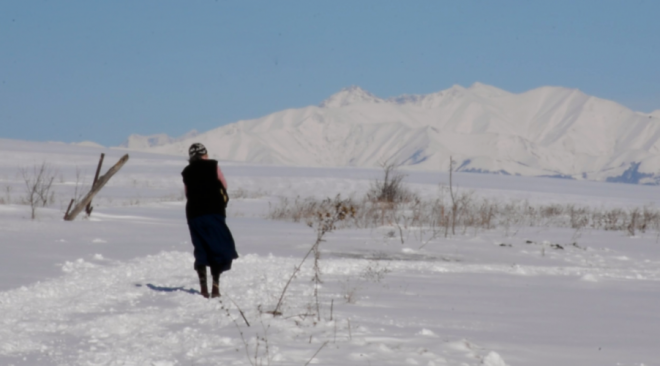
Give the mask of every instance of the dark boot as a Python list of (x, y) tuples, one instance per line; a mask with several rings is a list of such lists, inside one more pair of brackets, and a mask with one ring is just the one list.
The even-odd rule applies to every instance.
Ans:
[(209, 294), (207, 286), (207, 273), (206, 268), (205, 266), (201, 266), (196, 268), (197, 273), (199, 278), (200, 286), (200, 294), (206, 298), (209, 298)]
[(215, 298), (220, 297), (219, 284), (220, 271), (219, 268), (215, 267), (211, 267), (211, 272), (213, 280), (212, 290), (211, 294), (211, 298)]

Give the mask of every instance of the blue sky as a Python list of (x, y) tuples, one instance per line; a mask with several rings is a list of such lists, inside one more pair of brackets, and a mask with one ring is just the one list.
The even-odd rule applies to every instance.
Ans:
[(660, 1), (287, 1), (21, 1), (3, 0), (0, 4), (0, 137), (15, 139), (73, 141), (92, 140), (105, 145), (119, 145), (130, 133), (180, 135), (192, 129), (204, 131), (238, 120), (258, 117), (283, 109), (314, 105), (346, 86), (357, 85), (381, 97), (435, 92), (458, 84), (466, 86), (478, 81), (517, 93), (545, 85), (569, 86), (599, 97), (614, 100), (636, 110), (649, 112), (660, 107)]

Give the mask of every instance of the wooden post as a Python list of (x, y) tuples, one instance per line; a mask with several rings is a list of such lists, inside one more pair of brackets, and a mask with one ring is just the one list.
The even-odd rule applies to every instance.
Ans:
[(93, 186), (89, 193), (82, 199), (64, 219), (67, 221), (73, 221), (77, 215), (91, 202), (93, 198), (104, 186), (117, 171), (119, 171), (128, 160), (130, 155), (126, 154), (113, 166), (102, 176), (98, 178), (97, 182)]
[(452, 178), (454, 161), (452, 156), (450, 155), (449, 179), (450, 196), (452, 201), (452, 220), (451, 224), (452, 228), (452, 235), (455, 235), (455, 227), (457, 211), (457, 205), (453, 189), (453, 185)]
[(67, 215), (68, 216), (72, 206), (75, 200), (76, 199), (71, 199), (71, 200), (66, 211), (64, 218), (66, 219)]
[[(100, 159), (97, 168), (93, 182), (92, 186), (92, 190), (96, 184), (98, 180), (99, 175), (103, 162), (105, 154), (101, 153)], [(85, 210), (88, 216), (90, 216), (92, 212), (93, 208), (91, 205), (91, 200), (87, 205)]]

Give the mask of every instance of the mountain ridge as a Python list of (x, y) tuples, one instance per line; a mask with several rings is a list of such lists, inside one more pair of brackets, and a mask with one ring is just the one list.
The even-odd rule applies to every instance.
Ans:
[(344, 166), (375, 167), (387, 161), (401, 164), (407, 168), (429, 170), (448, 170), (450, 155), (458, 162), (458, 171), (521, 175), (544, 176), (650, 184), (660, 184), (660, 118), (655, 115), (634, 112), (615, 102), (594, 97), (575, 89), (547, 86), (516, 94), (483, 83), (475, 83), (467, 88), (457, 85), (445, 90), (423, 95), (404, 95), (383, 99), (357, 86), (345, 88), (315, 106), (280, 111), (257, 119), (240, 121), (194, 136), (143, 148), (148, 151), (184, 155), (190, 142), (203, 142), (215, 158), (269, 164), (316, 166)]

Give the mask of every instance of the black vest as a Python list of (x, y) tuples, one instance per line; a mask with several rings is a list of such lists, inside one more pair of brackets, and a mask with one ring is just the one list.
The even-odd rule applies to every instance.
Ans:
[(187, 199), (186, 210), (186, 217), (189, 219), (208, 214), (219, 214), (226, 217), (226, 203), (223, 197), (226, 197), (226, 191), (222, 184), (218, 178), (218, 162), (215, 160), (197, 160), (192, 162), (182, 171), (183, 181), (186, 187), (186, 195)]

